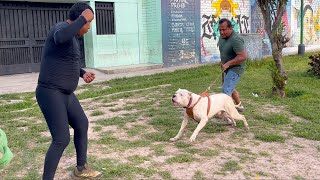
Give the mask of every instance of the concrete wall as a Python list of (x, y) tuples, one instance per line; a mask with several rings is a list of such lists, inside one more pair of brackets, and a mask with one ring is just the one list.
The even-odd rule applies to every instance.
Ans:
[[(244, 35), (248, 54), (250, 59), (256, 59), (263, 56), (271, 55), (271, 49), (270, 42), (264, 29), (264, 24), (262, 16), (255, 0), (142, 0), (112, 0), (115, 4), (116, 35), (101, 35), (97, 36), (95, 33), (95, 21), (92, 25), (92, 31), (85, 37), (87, 66), (92, 67), (107, 67), (124, 65), (154, 63), (163, 63), (167, 66), (186, 64), (216, 62), (220, 61), (220, 56), (217, 44), (219, 36), (218, 27), (218, 20), (222, 18), (227, 18), (231, 20), (234, 25), (234, 30)], [(309, 48), (319, 47), (320, 39), (320, 0), (304, 0), (305, 6), (304, 31), (304, 44)], [(286, 8), (287, 12), (283, 15), (283, 20), (286, 26), (286, 30), (291, 38), (291, 40), (287, 45), (292, 53), (296, 49), (300, 41), (300, 0), (289, 0)], [(94, 8), (94, 1), (90, 0), (90, 4)], [(261, 42), (256, 42), (258, 36)], [(284, 52), (288, 52), (285, 48)]]
[(162, 64), (162, 45), (161, 12), (161, 1), (157, 0), (139, 0), (138, 11), (138, 19), (142, 20), (139, 22), (139, 31), (140, 53), (140, 63), (142, 64), (151, 63)]
[(260, 38), (260, 34), (250, 33), (246, 33), (248, 34), (242, 34), (243, 39), (244, 39), (246, 51), (247, 51), (247, 59), (254, 60), (258, 60), (262, 58), (262, 52), (261, 48), (262, 46), (262, 42)]
[[(162, 63), (161, 36), (161, 25), (160, 2), (155, 0), (115, 0), (111, 1), (105, 0), (101, 0), (98, 2), (114, 2), (115, 32), (113, 35), (96, 35), (96, 20), (93, 21), (90, 30), (85, 37), (85, 43), (86, 63), (87, 67), (92, 67), (96, 68), (138, 64), (151, 63)], [(95, 2), (91, 0), (90, 3), (91, 7), (95, 7)]]

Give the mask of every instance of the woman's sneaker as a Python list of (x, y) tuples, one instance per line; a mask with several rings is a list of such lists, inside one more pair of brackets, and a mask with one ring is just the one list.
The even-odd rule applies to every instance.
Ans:
[(102, 177), (102, 173), (94, 170), (87, 166), (87, 165), (86, 163), (81, 171), (76, 167), (73, 172), (72, 174), (72, 178), (77, 179), (88, 179), (93, 180), (100, 179)]

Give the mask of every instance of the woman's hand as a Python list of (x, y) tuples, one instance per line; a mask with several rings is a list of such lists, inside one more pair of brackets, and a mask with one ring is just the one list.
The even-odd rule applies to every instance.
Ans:
[(83, 76), (84, 81), (87, 83), (88, 83), (92, 82), (95, 78), (95, 74), (91, 72), (86, 72)]

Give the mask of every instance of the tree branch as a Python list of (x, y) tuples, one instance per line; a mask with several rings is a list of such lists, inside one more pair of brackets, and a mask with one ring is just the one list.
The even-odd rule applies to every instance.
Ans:
[(277, 30), (277, 29), (280, 25), (282, 21), (282, 17), (285, 11), (286, 6), (286, 2), (283, 3), (283, 2), (279, 0), (278, 3), (276, 13), (278, 14), (274, 14), (275, 16), (275, 22), (274, 20), (272, 31)]

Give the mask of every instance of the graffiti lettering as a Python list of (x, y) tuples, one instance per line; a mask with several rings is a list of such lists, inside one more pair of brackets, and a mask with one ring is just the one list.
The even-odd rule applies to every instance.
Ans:
[(172, 28), (172, 32), (177, 33), (183, 33), (183, 28)]
[(171, 13), (174, 14), (179, 14), (180, 12), (180, 14), (184, 12), (180, 10), (172, 10), (171, 8)]
[(171, 8), (178, 9), (184, 9), (185, 8), (187, 4), (190, 4), (186, 1), (188, 0), (172, 0), (170, 1), (171, 5)]
[(173, 19), (170, 21), (175, 21), (179, 22), (183, 21), (187, 21), (187, 19), (185, 18), (181, 18), (179, 19)]
[(189, 45), (189, 41), (188, 43), (189, 39), (185, 38), (183, 38), (181, 44), (182, 45), (184, 46)]
[(195, 27), (185, 27), (186, 32), (195, 32)]
[(171, 24), (173, 28), (177, 27), (181, 27), (184, 26), (184, 23), (173, 22), (172, 24), (171, 22)]
[(183, 3), (190, 4), (186, 1), (188, 0), (170, 0), (171, 3)]
[(171, 14), (171, 18), (174, 19), (179, 19), (183, 18), (183, 15), (181, 14)]
[(215, 41), (217, 37), (215, 32), (213, 31), (213, 27), (216, 23), (217, 25), (216, 16), (214, 15), (209, 15), (209, 16), (204, 14), (204, 15), (201, 17), (205, 19), (205, 21), (202, 25), (202, 31), (203, 29), (202, 37), (205, 37), (211, 39), (213, 36)]
[(237, 21), (238, 26), (239, 24), (239, 29), (240, 33), (249, 33), (249, 22), (248, 24), (249, 17), (245, 15), (243, 15), (239, 14), (241, 15), (236, 15)]
[(194, 26), (194, 22), (188, 22), (187, 21), (186, 26)]

